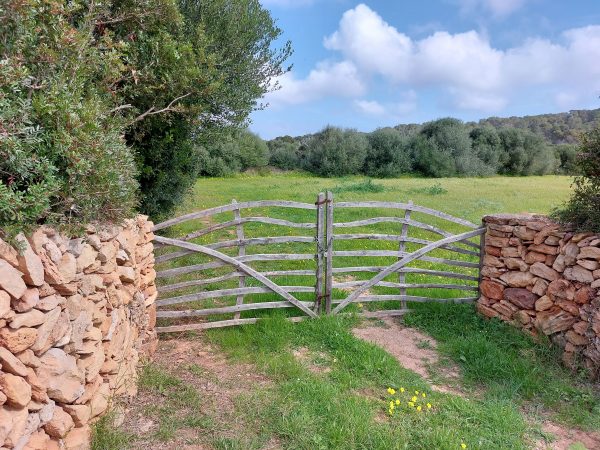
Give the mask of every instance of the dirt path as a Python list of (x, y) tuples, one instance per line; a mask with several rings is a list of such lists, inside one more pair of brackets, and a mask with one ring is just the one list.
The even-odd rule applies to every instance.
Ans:
[[(355, 336), (379, 346), (384, 349), (398, 360), (402, 366), (422, 376), (432, 385), (432, 389), (442, 392), (464, 395), (455, 385), (454, 381), (458, 382), (459, 376), (459, 369), (454, 365), (439, 367), (440, 356), (436, 350), (436, 343), (434, 339), (412, 328), (404, 327), (392, 318), (385, 318), (378, 322), (366, 322), (365, 326), (353, 329)], [(438, 376), (432, 378), (431, 371), (436, 370)], [(451, 382), (445, 383), (439, 380), (446, 380)]]
[[(195, 411), (199, 420), (207, 423), (196, 427), (188, 426), (190, 410), (183, 408), (175, 411), (172, 417), (164, 417), (151, 412), (155, 407), (168, 406), (172, 399), (166, 394), (150, 389), (142, 389), (125, 411), (126, 419), (122, 428), (137, 437), (131, 447), (135, 449), (152, 450), (180, 449), (185, 450), (208, 450), (214, 448), (209, 444), (216, 434), (218, 439), (238, 441), (248, 433), (248, 425), (240, 422), (236, 414), (236, 401), (240, 396), (271, 385), (271, 381), (259, 372), (251, 365), (231, 362), (201, 339), (181, 339), (161, 341), (154, 359), (156, 365), (162, 371), (176, 377), (182, 381), (181, 392), (175, 395), (185, 395), (185, 389), (193, 388), (198, 394), (201, 402), (200, 411)], [(173, 437), (169, 439), (160, 439), (158, 435), (161, 428), (165, 426), (161, 421), (178, 424)], [(269, 442), (262, 448), (275, 449), (280, 448), (276, 442)]]

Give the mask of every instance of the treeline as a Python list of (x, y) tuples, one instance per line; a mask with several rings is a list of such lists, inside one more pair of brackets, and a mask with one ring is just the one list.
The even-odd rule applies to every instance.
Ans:
[(551, 145), (542, 137), (530, 131), (518, 128), (496, 128), (485, 125), (466, 124), (456, 119), (446, 118), (419, 125), (379, 129), (367, 134), (348, 129), (329, 127), (315, 134), (298, 138), (280, 137), (268, 142), (270, 165), (286, 170), (301, 169), (323, 176), (339, 176), (353, 174), (363, 174), (374, 177), (393, 177), (405, 174), (417, 174), (429, 177), (516, 175), (573, 174), (577, 150), (575, 145), (567, 144)]

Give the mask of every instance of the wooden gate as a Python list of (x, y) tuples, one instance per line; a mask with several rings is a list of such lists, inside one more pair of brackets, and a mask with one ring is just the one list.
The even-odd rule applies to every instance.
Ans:
[[(407, 302), (474, 302), (478, 297), (439, 296), (439, 290), (459, 292), (478, 291), (482, 243), (472, 239), (484, 234), (484, 228), (465, 220), (431, 209), (409, 203), (381, 202), (333, 202), (333, 193), (319, 194), (314, 204), (286, 201), (255, 201), (230, 204), (185, 215), (156, 225), (154, 231), (170, 229), (170, 234), (186, 232), (181, 238), (156, 236), (157, 259), (159, 280), (175, 280), (168, 284), (160, 282), (157, 317), (171, 323), (156, 329), (161, 333), (255, 323), (266, 310), (286, 309), (289, 320), (296, 321), (322, 314), (338, 314), (353, 304), (352, 312), (366, 316), (400, 315), (407, 312)], [(362, 306), (375, 302), (392, 302), (401, 307), (375, 310)], [(350, 243), (384, 244), (385, 248), (347, 248)], [(263, 263), (284, 265), (284, 267), (252, 267)], [(393, 227), (393, 232), (371, 229), (378, 226)], [(252, 251), (257, 247), (276, 250), (266, 253)], [(419, 282), (408, 282), (407, 276), (424, 278)], [(349, 214), (349, 221), (336, 221), (337, 217)], [(464, 280), (461, 285), (437, 280)], [(335, 261), (350, 261), (350, 265), (336, 265)], [(355, 218), (375, 211), (376, 216)], [(339, 233), (338, 229), (348, 229), (354, 233)], [(273, 217), (285, 209), (284, 217)], [(451, 224), (452, 231), (445, 229), (444, 224)], [(379, 288), (389, 292), (370, 292)], [(414, 290), (427, 293), (416, 296)], [(217, 302), (206, 307), (206, 301)], [(247, 214), (259, 210), (259, 215)], [(363, 266), (355, 261), (367, 261)]]

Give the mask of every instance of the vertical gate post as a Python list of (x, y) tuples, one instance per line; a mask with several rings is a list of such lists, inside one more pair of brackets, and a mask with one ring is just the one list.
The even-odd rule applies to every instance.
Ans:
[(478, 276), (478, 299), (481, 298), (481, 284), (483, 276), (482, 271), (485, 252), (485, 238), (487, 231), (487, 225), (482, 219), (482, 227), (486, 231), (480, 235), (479, 263)]
[[(243, 224), (239, 222), (236, 226), (236, 231), (237, 239), (241, 241), (246, 237), (244, 235)], [(246, 287), (246, 276), (242, 273), (239, 277), (239, 288), (243, 288)], [(234, 210), (234, 218), (237, 222), (241, 220), (241, 212), (239, 207)], [(238, 256), (245, 256), (245, 245), (240, 242), (239, 247)], [(237, 295), (236, 305), (242, 305), (244, 302), (244, 294)], [(234, 316), (235, 319), (240, 319), (241, 312), (237, 311)], [(237, 205), (237, 201), (233, 198), (232, 203)]]
[(326, 267), (325, 298), (325, 312), (327, 315), (331, 314), (332, 300), (333, 270), (333, 247), (334, 235), (333, 231), (334, 211), (333, 194), (331, 191), (327, 191), (326, 196), (326, 240), (327, 244)]
[(316, 202), (317, 209), (316, 218), (316, 264), (317, 264), (315, 276), (315, 299), (314, 312), (318, 314), (320, 313), (324, 296), (323, 288), (324, 286), (324, 269), (323, 265), (324, 261), (325, 243), (325, 206), (326, 202), (324, 193), (319, 193)]
[[(402, 226), (401, 234), (401, 238), (399, 246), (399, 255), (398, 259), (402, 259), (406, 250), (406, 242), (405, 238), (408, 236), (409, 224), (405, 222)], [(398, 281), (401, 285), (405, 283), (406, 275), (403, 271), (398, 274)], [(411, 211), (410, 207), (405, 210), (405, 214), (404, 219), (409, 221), (411, 216)], [(407, 291), (405, 287), (400, 287), (400, 295), (405, 297), (407, 295)], [(407, 309), (407, 303), (404, 297), (401, 301), (401, 309)], [(412, 200), (409, 200), (408, 205), (412, 205), (413, 204)]]

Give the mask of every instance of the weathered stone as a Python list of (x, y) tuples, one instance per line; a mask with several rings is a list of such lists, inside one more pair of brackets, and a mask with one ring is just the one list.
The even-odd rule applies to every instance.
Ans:
[(545, 295), (547, 288), (549, 283), (545, 280), (541, 278), (540, 278), (538, 279), (537, 279), (532, 289), (533, 293), (539, 296), (541, 296)]
[(546, 254), (530, 251), (525, 254), (524, 261), (528, 264), (533, 264), (537, 262), (545, 262), (546, 257), (547, 255)]
[(6, 395), (7, 399), (6, 403), (11, 406), (18, 407), (26, 407), (31, 399), (31, 387), (24, 378), (8, 373), (4, 373), (0, 372), (0, 390)]
[(588, 338), (577, 333), (572, 330), (570, 330), (566, 332), (566, 339), (571, 343), (576, 346), (578, 346), (587, 345), (589, 342), (589, 338)]
[(536, 231), (528, 228), (525, 226), (518, 226), (513, 229), (513, 234), (524, 241), (532, 241), (536, 235)]
[(500, 256), (505, 257), (510, 257), (517, 258), (521, 257), (521, 253), (517, 247), (505, 247), (500, 250)]
[(518, 258), (506, 258), (505, 257), (504, 262), (506, 266), (509, 270), (515, 270), (526, 271), (530, 268), (529, 267), (522, 259)]
[(573, 330), (577, 333), (583, 335), (586, 333), (589, 328), (589, 323), (586, 321), (579, 321), (573, 325)]
[(27, 367), (15, 356), (9, 351), (6, 348), (0, 347), (0, 365), (3, 371), (15, 375), (22, 377), (27, 376)]
[(120, 266), (117, 269), (119, 276), (119, 277), (122, 282), (129, 283), (134, 283), (135, 281), (135, 271), (132, 267)]
[(71, 283), (75, 279), (77, 271), (77, 267), (76, 258), (70, 253), (64, 253), (58, 266), (59, 271), (65, 284)]
[(17, 299), (21, 297), (26, 291), (27, 287), (22, 278), (22, 273), (16, 269), (6, 261), (0, 259), (0, 287), (14, 298)]
[(575, 292), (574, 299), (575, 302), (581, 304), (585, 304), (590, 302), (594, 295), (594, 289), (588, 286), (584, 286)]
[(541, 253), (547, 255), (557, 255), (558, 253), (558, 247), (554, 246), (550, 246), (546, 244), (541, 244), (537, 245), (531, 245), (528, 249), (532, 252)]
[(521, 325), (526, 325), (531, 322), (531, 318), (527, 313), (526, 311), (522, 310), (521, 310), (514, 313), (513, 318), (518, 321)]
[(550, 335), (562, 331), (568, 330), (577, 320), (574, 316), (559, 308), (555, 308), (548, 310), (539, 312), (535, 320), (535, 326), (542, 332), (547, 335)]
[(575, 316), (579, 316), (580, 312), (579, 307), (575, 302), (564, 299), (558, 299), (554, 304), (560, 307), (564, 310)]
[(557, 280), (560, 276), (558, 272), (544, 264), (539, 262), (537, 262), (530, 267), (530, 272), (534, 275), (540, 277), (549, 281)]
[(505, 266), (502, 260), (501, 260), (497, 257), (490, 255), (484, 255), (483, 260), (483, 264), (486, 266), (500, 268), (506, 267)]
[(31, 349), (28, 349), (15, 355), (24, 365), (28, 367), (33, 368), (39, 367), (40, 363), (38, 358), (35, 355)]
[(91, 413), (91, 417), (93, 418), (103, 413), (107, 410), (110, 396), (110, 387), (108, 383), (103, 383), (96, 392), (92, 398), (90, 402)]
[(35, 341), (37, 336), (37, 330), (32, 328), (23, 328), (16, 330), (6, 327), (1, 329), (0, 330), (0, 346), (7, 348), (11, 353), (19, 353), (31, 347)]
[(565, 264), (568, 266), (575, 264), (577, 256), (578, 256), (579, 252), (579, 248), (575, 242), (571, 241), (571, 242), (567, 243), (564, 248), (563, 250), (565, 258)]
[(551, 299), (547, 296), (541, 296), (535, 303), (535, 310), (538, 311), (544, 311), (549, 309), (554, 306), (554, 304)]
[(43, 323), (45, 319), (45, 315), (43, 312), (36, 309), (33, 309), (25, 313), (20, 314), (16, 314), (11, 320), (9, 324), (10, 328), (17, 329), (23, 327), (34, 327), (39, 325)]
[(45, 322), (38, 328), (35, 342), (32, 346), (31, 350), (36, 353), (40, 353), (45, 351), (51, 347), (56, 341), (52, 337), (52, 332), (58, 322), (61, 312), (60, 306), (55, 308), (55, 309), (46, 314)]
[(64, 448), (66, 450), (89, 450), (90, 448), (89, 443), (91, 439), (91, 429), (89, 425), (86, 426), (74, 428), (67, 434), (63, 440)]
[(552, 301), (556, 301), (558, 299), (574, 300), (575, 291), (574, 287), (568, 281), (561, 279), (553, 281), (549, 284), (547, 290), (547, 294)]
[(80, 272), (89, 267), (95, 262), (98, 255), (98, 253), (92, 246), (88, 244), (84, 244), (81, 251), (80, 255), (77, 257), (76, 261), (77, 271)]
[(48, 450), (50, 443), (50, 438), (42, 429), (33, 433), (29, 439), (23, 450)]
[(525, 309), (533, 309), (538, 296), (534, 294), (526, 289), (520, 288), (508, 288), (504, 290), (504, 298), (520, 308)]
[(62, 408), (70, 415), (74, 422), (75, 426), (79, 427), (84, 425), (88, 423), (91, 416), (91, 409), (89, 405), (62, 405)]
[(577, 243), (585, 239), (594, 235), (594, 233), (590, 232), (581, 232), (576, 234), (571, 238), (572, 242)]
[(558, 272), (563, 272), (566, 267), (565, 259), (565, 255), (559, 254), (555, 260), (552, 266), (552, 268)]
[[(6, 411), (8, 413), (5, 419), (0, 412), (0, 424), (4, 421), (6, 421), (9, 429), (4, 441), (4, 447), (10, 448), (14, 448), (17, 443), (23, 434), (27, 425), (27, 422), (29, 414), (27, 408), (23, 407), (11, 407), (6, 405), (0, 408), (0, 410)], [(0, 435), (3, 433), (0, 430)]]
[(41, 298), (37, 304), (36, 304), (35, 308), (43, 311), (48, 312), (54, 309), (58, 306), (63, 305), (65, 301), (64, 297), (56, 294), (53, 294), (48, 296)]
[(577, 281), (583, 283), (591, 284), (594, 280), (592, 272), (580, 266), (576, 265), (571, 267), (566, 268), (563, 273), (564, 278), (573, 281)]
[(558, 246), (560, 243), (561, 238), (559, 236), (551, 235), (546, 238), (544, 242), (545, 244), (554, 246)]
[(492, 236), (488, 234), (485, 238), (485, 243), (487, 246), (491, 246), (500, 248), (507, 247), (509, 244), (509, 239), (507, 238), (502, 237)]
[(500, 284), (490, 280), (483, 280), (480, 285), (481, 291), (485, 296), (490, 298), (499, 300), (503, 298), (504, 286)]
[(21, 248), (21, 252), (18, 257), (18, 268), (23, 274), (23, 280), (28, 284), (36, 286), (41, 286), (44, 282), (44, 269), (40, 257), (34, 252), (26, 238), (21, 233), (17, 238), (17, 239)]
[(45, 354), (40, 357), (41, 366), (36, 369), (36, 373), (42, 382), (48, 386), (48, 396), (57, 401), (64, 403), (72, 403), (83, 394), (84, 390), (83, 380), (85, 379), (77, 367), (75, 358), (67, 354), (63, 350), (56, 348), (51, 348)]
[(511, 319), (513, 314), (519, 309), (512, 304), (504, 300), (500, 300), (502, 301), (496, 303), (491, 307), (494, 309), (507, 319)]
[(27, 289), (19, 299), (13, 299), (11, 303), (12, 308), (17, 312), (25, 312), (29, 311), (38, 304), (39, 300), (39, 292), (37, 288), (33, 288), (31, 289)]
[[(0, 258), (6, 261), (14, 267), (18, 267), (18, 254), (17, 250), (10, 245), (5, 242), (4, 240), (0, 239)], [(2, 441), (0, 439), (0, 444)]]
[(74, 422), (70, 415), (66, 412), (59, 406), (54, 407), (54, 413), (51, 420), (44, 426), (44, 429), (49, 436), (59, 439), (65, 437), (70, 430), (74, 427)]
[(500, 280), (504, 281), (508, 286), (513, 287), (526, 287), (534, 282), (534, 276), (529, 272), (514, 271), (510, 271), (500, 276)]
[(577, 259), (591, 259), (600, 260), (600, 248), (598, 247), (594, 247), (589, 246), (585, 247), (581, 247)]
[(576, 264), (588, 270), (592, 271), (596, 270), (600, 267), (600, 263), (599, 262), (595, 260), (583, 259), (579, 259)]
[(8, 318), (12, 313), (11, 306), (11, 299), (8, 293), (4, 292), (5, 291), (0, 290), (0, 319), (4, 318)]

